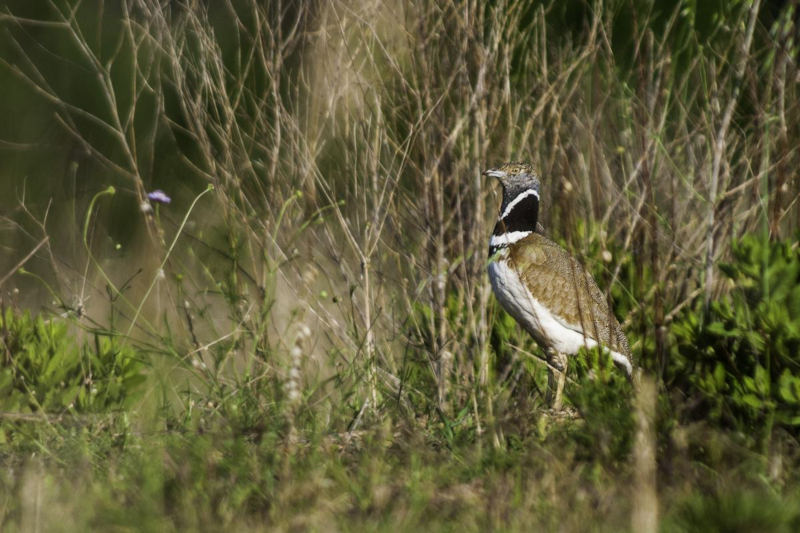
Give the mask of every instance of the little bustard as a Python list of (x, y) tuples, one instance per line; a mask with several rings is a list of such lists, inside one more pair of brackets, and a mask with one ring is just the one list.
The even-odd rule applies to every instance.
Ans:
[(537, 231), (540, 190), (540, 182), (536, 171), (529, 164), (510, 163), (485, 171), (485, 175), (498, 179), (502, 185), (503, 195), (500, 213), (489, 243), (489, 258), (488, 272), (493, 290), (502, 307), (547, 351), (549, 363), (548, 401), (553, 409), (560, 410), (567, 365), (567, 355), (575, 355), (583, 345), (589, 348), (599, 345), (608, 350), (615, 364), (623, 369), (629, 377), (633, 374), (628, 342), (617, 320), (611, 311), (602, 292), (586, 269), (564, 249)]

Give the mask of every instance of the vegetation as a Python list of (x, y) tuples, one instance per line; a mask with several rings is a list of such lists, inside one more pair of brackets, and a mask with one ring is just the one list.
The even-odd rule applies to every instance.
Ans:
[[(0, 5), (0, 107), (7, 120), (0, 122), (0, 318), (0, 527), (3, 531), (76, 530), (535, 530), (796, 531), (800, 526), (800, 223), (797, 1), (653, 2), (648, 0), (468, 2), (339, 2), (7, 0)], [(544, 230), (581, 258), (609, 294), (643, 374), (632, 386), (599, 351), (587, 352), (571, 363), (566, 393), (570, 417), (545, 410), (542, 351), (492, 299), (485, 274), (487, 241), (499, 199), (479, 171), (509, 159), (534, 161), (542, 173)]]

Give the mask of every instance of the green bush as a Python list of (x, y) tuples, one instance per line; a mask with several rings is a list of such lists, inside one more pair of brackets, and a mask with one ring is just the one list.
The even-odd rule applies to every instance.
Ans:
[(137, 387), (144, 379), (142, 362), (133, 348), (121, 345), (116, 338), (95, 334), (92, 342), (80, 344), (71, 336), (67, 325), (62, 321), (51, 321), (38, 317), (31, 317), (29, 313), (16, 314), (8, 309), (0, 320), (0, 334), (2, 338), (2, 356), (5, 361), (0, 373), (0, 411), (22, 413), (40, 412), (57, 413), (65, 411), (86, 412), (100, 412), (123, 407), (134, 397)]
[(580, 457), (597, 459), (604, 465), (623, 464), (628, 460), (633, 441), (635, 425), (633, 406), (633, 388), (625, 375), (616, 368), (605, 351), (595, 348), (590, 350), (582, 349), (580, 356), (572, 359), (571, 363), (575, 370), (572, 374), (577, 381), (568, 388), (566, 394), (581, 416), (582, 422), (577, 428), (571, 428), (568, 433), (576, 445)]
[(720, 270), (731, 283), (731, 294), (711, 303), (704, 317), (701, 299), (689, 310), (681, 314), (671, 328), (674, 338), (672, 363), (678, 385), (685, 388), (700, 410), (703, 415), (751, 434), (752, 428), (768, 432), (775, 423), (796, 432), (800, 425), (800, 291), (800, 250), (791, 242), (771, 242), (764, 238), (748, 235), (732, 245), (732, 262), (720, 265)]

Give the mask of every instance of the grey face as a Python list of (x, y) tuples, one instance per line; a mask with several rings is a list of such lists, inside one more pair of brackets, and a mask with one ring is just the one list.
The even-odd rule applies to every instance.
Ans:
[(538, 174), (531, 165), (519, 163), (507, 163), (497, 168), (485, 171), (484, 175), (494, 177), (498, 179), (502, 185), (503, 189), (503, 200), (500, 213), (504, 212), (509, 203), (513, 201), (518, 196), (528, 190), (534, 190), (538, 199), (540, 188), (540, 183)]

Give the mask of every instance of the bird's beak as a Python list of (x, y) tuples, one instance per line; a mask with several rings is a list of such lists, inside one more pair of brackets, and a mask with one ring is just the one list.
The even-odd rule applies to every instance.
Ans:
[(483, 175), (500, 179), (506, 177), (507, 173), (503, 171), (495, 169), (490, 169), (483, 172)]

